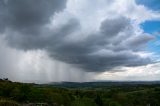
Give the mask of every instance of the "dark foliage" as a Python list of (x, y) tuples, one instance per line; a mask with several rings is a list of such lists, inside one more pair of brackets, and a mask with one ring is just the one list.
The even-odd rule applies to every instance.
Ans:
[[(121, 82), (117, 87), (115, 83), (106, 83), (106, 87), (104, 83), (103, 82), (103, 86), (99, 83), (88, 85), (89, 86), (85, 85), (87, 87), (69, 87), (69, 88), (65, 86), (58, 87), (53, 85), (46, 85), (28, 84), (22, 83), (12, 82), (7, 79), (1, 79), (0, 82), (0, 106), (6, 104), (10, 104), (7, 106), (17, 106), (20, 104), (41, 103), (46, 104), (49, 106), (148, 106), (160, 106), (160, 85), (156, 83), (152, 84), (124, 84), (124, 86)], [(73, 82), (71, 86), (74, 86)], [(99, 86), (94, 86), (97, 84)], [(77, 85), (75, 86), (79, 85), (75, 83)]]

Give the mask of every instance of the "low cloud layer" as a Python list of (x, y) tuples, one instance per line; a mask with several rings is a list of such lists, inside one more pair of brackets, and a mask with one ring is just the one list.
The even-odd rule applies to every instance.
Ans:
[(141, 5), (137, 5), (134, 0), (124, 0), (120, 1), (116, 0), (100, 0), (102, 1), (94, 0), (39, 0), (37, 3), (37, 0), (0, 0), (0, 30), (1, 34), (8, 46), (18, 51), (26, 52), (29, 51), (45, 51), (50, 58), (54, 61), (58, 61), (69, 65), (77, 68), (86, 72), (102, 72), (114, 69), (120, 67), (130, 67), (141, 66), (146, 65), (152, 63), (151, 57), (144, 55), (145, 49), (148, 42), (154, 39), (153, 36), (146, 33), (141, 29), (140, 24), (148, 20), (156, 20), (160, 18), (160, 14), (156, 12), (149, 10)]
[(130, 81), (159, 81), (160, 79), (160, 69), (159, 71), (160, 67), (160, 63), (154, 63), (156, 64), (151, 64), (144, 66), (134, 67), (132, 68), (128, 67), (124, 67), (118, 70), (122, 70), (120, 71), (112, 73), (114, 72), (108, 72), (100, 73), (100, 74), (96, 76), (95, 80), (118, 80), (116, 79), (123, 81), (125, 80)]

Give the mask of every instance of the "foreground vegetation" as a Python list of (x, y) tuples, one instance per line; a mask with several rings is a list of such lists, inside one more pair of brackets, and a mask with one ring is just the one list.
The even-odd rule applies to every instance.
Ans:
[(13, 82), (6, 80), (0, 80), (0, 106), (34, 106), (34, 103), (40, 106), (160, 106), (160, 85), (158, 84), (144, 85), (143, 84), (137, 85), (128, 85), (108, 86), (100, 86), (94, 87), (90, 86), (81, 88), (82, 87), (71, 88), (61, 87), (57, 87), (53, 85), (46, 85), (26, 84)]

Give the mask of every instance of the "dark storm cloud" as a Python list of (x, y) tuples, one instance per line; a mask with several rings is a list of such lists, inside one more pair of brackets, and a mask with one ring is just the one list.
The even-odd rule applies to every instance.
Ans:
[(18, 30), (20, 32), (27, 34), (32, 34), (32, 33), (36, 35), (39, 31), (41, 26), (49, 22), (50, 17), (56, 12), (58, 12), (63, 9), (65, 8), (66, 0), (29, 0), (1, 0), (0, 3), (0, 7), (1, 11), (0, 15), (1, 17), (0, 24), (1, 27), (5, 27), (10, 28), (14, 30)]
[[(122, 38), (120, 40), (119, 36), (121, 37), (123, 35), (118, 34), (122, 32), (126, 32), (133, 29), (130, 23), (129, 19), (127, 19), (123, 17), (118, 17), (118, 18), (110, 20), (106, 20), (102, 22), (100, 31), (95, 34), (91, 35), (90, 35), (85, 39), (81, 41), (75, 42), (65, 42), (65, 40), (61, 41), (57, 44), (54, 44), (58, 46), (53, 46), (48, 49), (49, 53), (51, 53), (51, 56), (55, 58), (56, 59), (69, 63), (82, 68), (86, 70), (87, 71), (102, 71), (109, 70), (116, 67), (121, 66), (138, 66), (147, 64), (151, 62), (152, 61), (148, 58), (142, 58), (136, 54), (132, 53), (132, 51), (136, 51), (139, 46), (143, 44), (145, 44), (153, 38), (150, 36), (143, 35), (136, 37), (131, 36), (127, 38)], [(79, 26), (78, 21), (74, 26), (75, 30), (73, 31), (77, 31), (76, 30), (75, 26)], [(59, 35), (61, 40), (62, 40), (64, 35), (58, 34)], [(64, 30), (60, 30), (61, 33)], [(129, 35), (124, 35), (124, 36), (128, 36)], [(121, 41), (117, 41), (117, 40), (119, 40)], [(128, 33), (123, 33), (126, 34)]]
[(125, 52), (121, 53), (117, 53), (113, 55), (107, 54), (107, 52), (104, 56), (98, 55), (89, 55), (85, 54), (87, 55), (70, 56), (58, 55), (58, 54), (55, 56), (53, 56), (57, 58), (56, 59), (67, 62), (68, 63), (73, 64), (79, 67), (83, 68), (87, 71), (99, 71), (99, 72), (113, 69), (114, 68), (120, 66), (118, 67), (125, 66), (129, 66), (127, 67), (135, 66), (139, 66), (147, 64), (151, 62), (149, 58), (142, 59), (142, 58), (136, 55), (130, 54), (130, 52)]
[(129, 19), (128, 21), (127, 19), (123, 17), (119, 17), (118, 19), (108, 19), (102, 22), (101, 25), (101, 32), (106, 35), (108, 36), (106, 37), (114, 37), (114, 35), (118, 35), (116, 34), (123, 30), (127, 27), (128, 27), (129, 23)]
[(61, 0), (8, 0), (7, 2), (1, 1), (0, 4), (0, 8), (2, 11), (0, 14), (0, 23), (1, 33), (3, 30), (5, 34), (5, 38), (9, 45), (15, 48), (25, 50), (39, 49), (46, 50), (52, 58), (65, 62), (84, 69), (86, 71), (103, 71), (110, 70), (116, 67), (127, 66), (135, 66), (144, 65), (149, 63), (152, 61), (148, 58), (143, 58), (133, 53), (139, 46), (147, 43), (151, 38), (150, 36), (140, 35), (136, 37), (130, 33), (134, 32), (134, 28), (131, 24), (130, 20), (124, 17), (120, 16), (116, 18), (112, 19), (107, 19), (102, 22), (100, 28), (97, 32), (92, 34), (86, 35), (86, 37), (80, 40), (74, 41), (74, 37), (71, 41), (68, 37), (75, 35), (77, 39), (81, 38), (82, 34), (79, 34), (79, 30), (81, 30), (81, 24), (80, 20), (76, 17), (68, 19), (66, 23), (62, 25), (61, 24), (57, 30), (56, 28), (50, 29), (44, 26), (49, 23), (51, 16), (56, 12), (58, 12), (64, 9), (66, 2)]
[(1, 32), (5, 30), (8, 30), (4, 33), (6, 33), (6, 38), (9, 42), (8, 43), (12, 46), (17, 48), (26, 49), (37, 49), (40, 45), (43, 49), (44, 38), (43, 40), (42, 33), (44, 36), (46, 32), (47, 35), (48, 30), (45, 29), (44, 26), (45, 25), (49, 23), (50, 21), (51, 16), (56, 12), (62, 11), (65, 7), (66, 3), (66, 0), (60, 0), (62, 1), (56, 0), (1, 0), (0, 3), (0, 10), (1, 8), (0, 17), (0, 26)]

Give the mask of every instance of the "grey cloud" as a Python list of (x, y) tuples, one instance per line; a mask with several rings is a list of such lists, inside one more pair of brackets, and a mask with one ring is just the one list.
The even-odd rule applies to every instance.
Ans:
[(125, 51), (121, 53), (116, 53), (113, 55), (109, 53), (105, 53), (105, 55), (103, 55), (103, 56), (99, 54), (93, 55), (84, 54), (80, 55), (71, 55), (73, 56), (65, 55), (61, 55), (60, 53), (54, 56), (56, 59), (67, 62), (68, 63), (73, 64), (78, 67), (83, 68), (87, 71), (100, 71), (98, 72), (110, 70), (117, 67), (126, 66), (130, 67), (133, 66), (138, 66), (145, 65), (151, 62), (150, 58), (144, 58), (144, 59), (137, 55), (131, 54), (131, 52), (127, 51)]
[[(86, 71), (100, 72), (112, 69), (116, 67), (127, 66), (138, 66), (147, 64), (152, 61), (148, 58), (143, 58), (133, 53), (139, 46), (147, 43), (150, 39), (150, 37), (146, 37), (146, 35), (137, 35), (141, 37), (135, 37), (133, 34), (129, 35), (129, 33), (134, 32), (134, 30), (131, 25), (130, 20), (124, 17), (119, 17), (112, 19), (108, 19), (104, 20), (101, 24), (100, 31), (92, 34), (87, 35), (87, 37), (81, 40), (76, 41), (68, 41), (67, 37), (73, 35), (74, 33), (77, 37), (81, 37), (79, 31), (81, 28), (81, 22), (75, 17), (69, 19), (66, 24), (63, 25), (58, 28), (48, 29), (47, 27), (43, 27), (49, 22), (50, 15), (51, 16), (56, 12), (61, 10), (66, 7), (64, 2), (56, 0), (41, 0), (37, 2), (34, 0), (25, 0), (20, 1), (16, 0), (9, 0), (5, 5), (5, 2), (3, 6), (1, 1), (0, 7), (6, 11), (6, 13), (0, 15), (2, 15), (0, 22), (4, 21), (2, 18), (4, 17), (9, 21), (5, 24), (7, 29), (5, 32), (6, 36), (6, 41), (7, 39), (9, 45), (15, 48), (24, 50), (41, 49), (47, 51), (49, 55), (53, 58), (78, 67)], [(132, 40), (127, 40), (130, 38)]]
[[(42, 47), (43, 49), (44, 37), (45, 33), (47, 35), (49, 31), (43, 26), (49, 23), (50, 21), (51, 16), (56, 12), (62, 11), (65, 7), (66, 3), (66, 0), (60, 0), (62, 1), (56, 0), (11, 0), (3, 0), (1, 1), (0, 2), (0, 7), (1, 11), (0, 16), (0, 26), (1, 32), (5, 30), (6, 36), (6, 40), (8, 40), (8, 43), (13, 47), (24, 49), (37, 49), (40, 47)], [(43, 38), (42, 36), (43, 33)]]
[(130, 39), (129, 38), (128, 45), (131, 47), (140, 47), (145, 45), (143, 44), (145, 44), (151, 40), (155, 38), (154, 37), (146, 34), (145, 35), (133, 37)]
[(120, 18), (112, 19), (108, 19), (102, 22), (101, 25), (100, 30), (101, 28), (101, 32), (107, 35), (107, 37), (115, 37), (113, 36), (118, 34), (117, 33), (121, 32), (123, 30), (128, 26), (130, 21), (127, 19), (123, 17), (118, 17)]
[(59, 12), (61, 10), (65, 8), (66, 0), (60, 0), (62, 1), (56, 0), (10, 0), (4, 1), (6, 0), (1, 0), (0, 4), (1, 12), (1, 18), (0, 22), (1, 24), (0, 26), (3, 27), (1, 26), (5, 27), (5, 26), (15, 30), (17, 30), (27, 34), (33, 33), (36, 35), (39, 30), (39, 26), (40, 27), (49, 22), (50, 16), (52, 16), (55, 12)]
[[(132, 42), (127, 38), (128, 35), (122, 39), (117, 39), (121, 41), (119, 41), (115, 40), (120, 37), (119, 33), (124, 32), (130, 28), (131, 31), (132, 29), (129, 20), (123, 17), (119, 17), (114, 20), (110, 21), (111, 20), (106, 20), (102, 23), (101, 30), (95, 34), (91, 35), (82, 41), (78, 42), (69, 42), (65, 43), (65, 41), (59, 43), (59, 46), (58, 46), (48, 50), (52, 55), (55, 59), (63, 61), (67, 63), (69, 63), (84, 69), (84, 70), (89, 71), (103, 71), (112, 69), (116, 67), (125, 66), (138, 66), (147, 64), (151, 62), (150, 58), (142, 58), (139, 56), (132, 53), (132, 51), (135, 51), (138, 47), (139, 49), (140, 44), (146, 44), (152, 37), (144, 35), (141, 35), (138, 37), (131, 36)], [(102, 49), (111, 51), (112, 52), (107, 52), (102, 55), (99, 53), (96, 54), (96, 52), (102, 50)], [(104, 26), (109, 27), (111, 27), (110, 26), (112, 22), (113, 24), (111, 29), (109, 31), (106, 27), (106, 31), (104, 27)], [(133, 42), (137, 43), (135, 47)], [(114, 38), (110, 37), (111, 35), (115, 37)], [(117, 22), (118, 24), (113, 23), (114, 22)], [(125, 45), (122, 43), (125, 42)], [(131, 47), (131, 45), (134, 46), (134, 47)], [(125, 33), (123, 34), (127, 34), (129, 33)], [(138, 43), (135, 42), (137, 41)]]
[[(6, 45), (4, 39), (3, 40), (0, 36), (0, 78), (8, 78), (13, 81), (27, 82), (42, 83), (47, 83), (53, 81), (57, 82), (58, 81), (90, 81), (93, 77), (92, 75), (78, 69), (74, 67), (59, 61), (55, 60), (53, 60), (50, 58), (48, 56), (43, 50), (33, 50), (25, 52), (26, 51), (16, 50), (15, 48), (11, 48)], [(28, 59), (29, 57), (29, 61)], [(76, 73), (75, 71), (76, 69)], [(83, 76), (83, 80), (82, 78)]]

